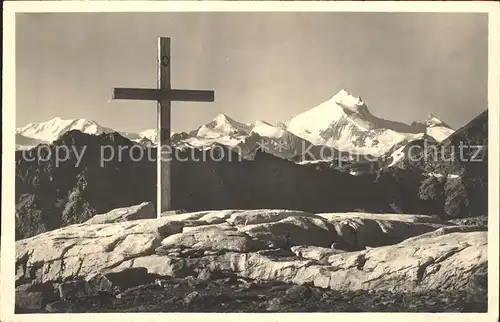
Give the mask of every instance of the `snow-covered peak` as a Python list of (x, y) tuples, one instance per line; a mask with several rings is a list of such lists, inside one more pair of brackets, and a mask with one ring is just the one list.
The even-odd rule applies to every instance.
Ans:
[(106, 131), (104, 128), (95, 122), (90, 120), (82, 119), (77, 119), (72, 122), (72, 129), (76, 129), (80, 130), (85, 133), (92, 134), (99, 134)]
[(252, 132), (258, 134), (263, 137), (274, 138), (281, 138), (284, 134), (286, 130), (283, 129), (279, 127), (268, 124), (270, 123), (264, 122), (255, 122), (259, 124), (257, 124), (253, 127)]
[(142, 139), (144, 138), (149, 140), (154, 143), (158, 142), (157, 141), (157, 138), (158, 130), (156, 129), (148, 129), (146, 130), (142, 131), (137, 135)]
[(141, 131), (138, 136), (150, 138), (151, 137), (156, 137), (158, 132), (157, 129), (146, 129), (148, 130)]
[(218, 130), (224, 132), (241, 129), (245, 128), (245, 130), (248, 126), (242, 123), (236, 121), (230, 117), (223, 113), (220, 113), (208, 123), (203, 126), (205, 126), (209, 128)]
[(328, 100), (315, 107), (295, 116), (291, 119), (285, 122), (288, 131), (317, 145), (325, 144), (325, 138), (322, 137), (322, 134), (336, 125), (341, 126), (347, 122), (363, 130), (367, 130), (376, 126), (373, 123), (373, 118), (362, 99), (349, 94), (346, 90), (342, 89), (336, 94)]
[(339, 92), (332, 97), (332, 100), (336, 103), (345, 107), (352, 108), (364, 106), (365, 104), (361, 98), (360, 97), (356, 97), (352, 95), (344, 89), (341, 89)]
[(113, 130), (103, 127), (94, 121), (85, 119), (63, 119), (60, 117), (56, 117), (45, 122), (35, 123), (31, 123), (23, 127), (16, 129), (16, 133), (26, 137), (36, 139), (47, 142), (52, 142), (68, 131), (74, 130), (78, 130), (84, 133), (99, 135), (97, 134), (112, 132)]
[(262, 126), (274, 126), (270, 123), (262, 120), (258, 120), (250, 123), (247, 123), (246, 125), (251, 127)]
[(52, 119), (47, 122), (55, 123), (63, 121), (64, 120), (60, 117), (56, 117)]
[(425, 125), (429, 127), (442, 126), (446, 126), (446, 124), (431, 113), (430, 112), (425, 122)]
[(221, 113), (217, 115), (212, 121), (217, 123), (219, 124), (226, 123), (230, 123), (235, 121), (229, 117), (225, 114), (223, 113)]
[[(363, 100), (343, 89), (328, 100), (309, 110), (295, 116), (286, 123), (288, 131), (316, 145), (323, 145), (333, 147), (339, 150), (359, 154), (382, 155), (399, 142), (419, 139), (425, 135), (425, 126), (420, 130), (404, 123), (382, 119), (371, 114)], [(433, 134), (440, 137), (450, 130), (438, 127), (440, 131)]]
[(208, 123), (200, 127), (197, 132), (197, 136), (207, 138), (217, 138), (226, 135), (232, 136), (247, 135), (251, 131), (251, 127), (245, 124), (236, 121), (223, 113), (222, 113), (218, 115)]
[(224, 127), (229, 126), (236, 129), (247, 129), (248, 126), (244, 124), (239, 122), (228, 116), (225, 114), (221, 113), (215, 117), (209, 124), (217, 128), (218, 127)]
[(427, 136), (428, 135), (432, 137), (439, 142), (443, 141), (448, 137), (456, 131), (453, 129), (444, 122), (435, 116), (431, 112), (427, 118), (425, 122)]

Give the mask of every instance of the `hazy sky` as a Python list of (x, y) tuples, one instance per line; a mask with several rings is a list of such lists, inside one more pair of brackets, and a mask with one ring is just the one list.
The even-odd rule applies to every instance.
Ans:
[(364, 99), (372, 113), (380, 117), (409, 123), (424, 120), (430, 111), (453, 127), (459, 127), (487, 108), (487, 14), (415, 13), (331, 13), (100, 13), (18, 14), (16, 25), (16, 88), (17, 92), (16, 127), (57, 117), (92, 119), (105, 126), (124, 131), (138, 131), (156, 126), (156, 102), (110, 101), (112, 87), (156, 87), (157, 36), (171, 37), (172, 84), (173, 88), (212, 89), (216, 90), (216, 101), (212, 103), (172, 103), (172, 131), (192, 130), (222, 112), (241, 122), (265, 120), (273, 123), (283, 121), (328, 99), (342, 88)]

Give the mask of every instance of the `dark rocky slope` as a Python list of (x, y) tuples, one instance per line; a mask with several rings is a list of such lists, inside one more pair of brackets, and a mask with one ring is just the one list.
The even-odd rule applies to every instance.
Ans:
[(458, 130), (448, 138), (434, 147), (423, 151), (417, 161), (406, 160), (406, 168), (422, 168), (425, 172), (443, 174), (442, 178), (429, 177), (420, 185), (419, 198), (432, 202), (434, 207), (442, 209), (442, 214), (448, 218), (457, 218), (472, 217), (480, 215), (487, 215), (488, 207), (488, 109)]
[[(127, 153), (123, 153), (123, 158), (116, 157), (101, 166), (101, 154), (108, 158), (110, 149), (103, 147), (112, 146), (118, 155), (118, 147), (144, 149), (116, 133), (94, 136), (75, 131), (69, 131), (58, 140), (49, 145), (41, 145), (26, 152), (16, 150), (16, 185), (15, 189), (16, 207), (16, 239), (28, 237), (38, 233), (75, 223), (83, 222), (98, 213), (106, 212), (115, 208), (141, 203), (143, 201), (153, 201), (156, 187), (155, 183), (156, 169), (146, 161), (134, 162)], [(82, 154), (84, 152), (80, 164), (77, 156)], [(56, 152), (61, 156), (57, 165)]]
[(418, 160), (406, 160), (407, 163), (420, 167), (429, 172), (448, 174), (452, 174), (487, 177), (488, 151), (488, 110), (486, 110), (454, 133), (442, 142), (435, 144), (428, 144), (427, 149), (420, 150), (420, 155), (416, 155)]
[[(25, 238), (41, 232), (84, 221), (96, 214), (103, 213), (115, 208), (133, 205), (146, 201), (156, 202), (156, 149), (135, 144), (116, 133), (93, 136), (76, 131), (70, 131), (52, 144), (30, 150), (25, 154), (21, 151), (16, 151), (16, 238)], [(262, 152), (257, 152), (254, 160), (244, 160), (220, 145), (210, 150), (178, 150), (172, 166), (173, 208), (186, 210), (244, 208), (248, 209), (271, 208), (299, 209), (313, 212), (344, 211), (359, 209), (376, 212), (386, 212), (391, 211), (384, 192), (373, 182), (374, 176), (355, 177), (318, 165), (301, 166)], [(56, 166), (55, 152), (62, 147), (70, 147), (70, 157)], [(116, 151), (114, 159), (101, 163), (101, 147), (111, 147)], [(110, 158), (110, 148), (103, 148), (105, 158)], [(42, 152), (41, 159), (32, 161), (38, 150)], [(82, 151), (86, 148), (80, 165), (77, 157)], [(44, 162), (49, 151), (53, 156)], [(120, 158), (117, 151), (121, 147), (122, 151)], [(190, 160), (185, 162), (177, 160)]]

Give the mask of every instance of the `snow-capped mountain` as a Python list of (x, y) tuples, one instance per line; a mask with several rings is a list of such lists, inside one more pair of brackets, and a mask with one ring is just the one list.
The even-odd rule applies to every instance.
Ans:
[(147, 147), (151, 147), (156, 145), (152, 140), (146, 137), (144, 137), (139, 140), (136, 142), (142, 145)]
[(231, 148), (236, 152), (248, 158), (253, 158), (255, 152), (259, 149), (284, 159), (292, 159), (301, 156), (305, 153), (309, 156), (314, 156), (314, 158), (327, 157), (338, 154), (338, 151), (334, 149), (325, 149), (321, 150), (321, 147), (312, 145), (309, 141), (299, 137), (288, 131), (284, 125), (280, 125), (276, 126), (264, 121), (257, 121), (250, 123), (242, 123), (235, 120), (224, 114), (220, 114), (206, 124), (193, 131), (172, 138), (173, 144), (178, 147), (193, 147), (201, 149), (207, 149), (217, 144), (223, 145)]
[[(484, 171), (484, 165), (483, 161), (487, 161), (488, 131), (488, 110), (486, 110), (464, 126), (457, 130), (440, 142), (425, 140), (418, 140), (410, 142), (400, 146), (394, 146), (384, 157), (386, 167), (396, 167), (405, 168), (409, 166), (419, 168), (427, 172), (427, 176), (446, 176), (449, 178), (457, 178), (464, 170), (473, 171)], [(440, 133), (447, 135), (449, 127), (434, 116), (430, 115), (426, 123), (430, 130), (442, 127)], [(475, 148), (463, 151), (458, 147), (464, 142)], [(476, 153), (479, 154), (474, 156), (476, 162), (464, 162), (463, 158), (467, 158)]]
[(39, 123), (31, 123), (16, 130), (16, 134), (19, 134), (25, 137), (39, 140), (47, 142), (52, 142), (58, 138), (63, 134), (71, 130), (78, 130), (84, 133), (97, 135), (104, 133), (113, 132), (113, 130), (108, 128), (103, 127), (96, 123), (96, 122), (84, 119), (64, 119), (57, 117), (48, 121)]
[(193, 146), (208, 146), (216, 143), (234, 147), (246, 141), (251, 136), (258, 136), (271, 139), (280, 139), (292, 134), (283, 127), (276, 126), (264, 121), (257, 121), (245, 124), (237, 121), (224, 114), (220, 114), (206, 124), (201, 126), (197, 129), (189, 133), (189, 138), (182, 140), (185, 142), (189, 143)]
[[(72, 130), (77, 130), (87, 134), (98, 135), (105, 133), (109, 133), (116, 132), (116, 130), (106, 127), (104, 127), (94, 121), (85, 119), (64, 119), (57, 117), (45, 122), (35, 123), (30, 123), (23, 127), (16, 129), (16, 134), (26, 138), (34, 139), (33, 143), (37, 141), (50, 143), (56, 140), (65, 133)], [(135, 141), (140, 140), (142, 137), (135, 133), (119, 132), (123, 136)]]
[[(142, 131), (141, 131), (138, 135), (140, 139), (146, 139), (150, 141), (151, 143), (156, 145), (157, 144), (157, 140), (158, 130), (156, 129), (150, 129)], [(173, 132), (172, 135), (174, 134)]]
[[(172, 143), (178, 147), (191, 147), (207, 149), (216, 144), (239, 149), (245, 153), (251, 154), (259, 148), (278, 156), (289, 159), (295, 158), (306, 153), (323, 159), (342, 154), (351, 154), (351, 158), (357, 154), (379, 156), (395, 153), (394, 158), (403, 158), (398, 155), (405, 151), (400, 148), (409, 142), (422, 139), (440, 142), (455, 131), (432, 114), (425, 122), (409, 124), (381, 119), (371, 114), (363, 100), (350, 94), (343, 89), (330, 99), (315, 107), (293, 117), (284, 123), (274, 125), (264, 121), (257, 121), (249, 123), (241, 123), (224, 114), (220, 114), (205, 124), (189, 132), (172, 133)], [(94, 121), (83, 119), (68, 120), (57, 117), (49, 121), (29, 124), (16, 130), (16, 140), (17, 148), (26, 148), (42, 143), (50, 143), (68, 131), (75, 130), (94, 135), (118, 131), (100, 125)], [(147, 146), (157, 145), (157, 129), (151, 129), (136, 133), (118, 132), (124, 137)]]
[[(30, 123), (25, 126), (16, 129), (16, 149), (24, 149), (33, 147), (41, 143), (50, 143), (56, 140), (65, 133), (72, 130), (77, 130), (87, 134), (98, 135), (105, 133), (118, 132), (111, 128), (102, 126), (95, 121), (84, 119), (63, 119), (59, 117), (56, 117), (45, 122), (34, 123)], [(144, 138), (154, 142), (156, 141), (156, 130), (147, 130), (138, 134), (134, 133), (118, 131), (121, 135), (133, 141), (138, 142)]]
[(252, 132), (253, 132), (260, 135), (264, 137), (275, 138), (280, 138), (284, 136), (287, 131), (286, 128), (272, 125), (269, 123), (262, 121), (258, 121), (251, 124), (253, 125)]
[(441, 142), (447, 138), (456, 131), (439, 119), (430, 113), (425, 123), (426, 127), (426, 131), (427, 135), (433, 137), (436, 141)]
[(389, 151), (394, 145), (424, 138), (428, 136), (441, 140), (447, 133), (454, 131), (436, 118), (431, 119), (424, 129), (413, 125), (382, 119), (371, 114), (366, 104), (360, 97), (355, 97), (343, 89), (330, 99), (313, 108), (295, 116), (286, 122), (287, 130), (317, 145), (324, 145), (333, 147), (339, 150), (353, 153), (380, 156)]
[(214, 144), (220, 144), (231, 147), (235, 146), (242, 142), (245, 138), (249, 136), (251, 131), (251, 126), (238, 122), (224, 114), (219, 114), (209, 122), (190, 132), (188, 138), (184, 139), (184, 142), (190, 146), (202, 148), (209, 147)]

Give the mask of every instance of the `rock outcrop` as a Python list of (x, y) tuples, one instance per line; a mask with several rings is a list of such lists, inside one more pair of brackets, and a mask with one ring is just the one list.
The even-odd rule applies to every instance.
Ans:
[[(30, 288), (51, 285), (56, 288), (73, 283), (69, 291), (83, 294), (105, 292), (118, 294), (126, 289), (150, 283), (159, 278), (186, 278), (190, 276), (204, 280), (227, 274), (255, 281), (269, 281), (307, 285), (339, 291), (376, 290), (394, 292), (416, 292), (442, 290), (462, 292), (466, 291), (485, 296), (487, 271), (487, 232), (485, 227), (477, 226), (460, 227), (429, 216), (415, 215), (342, 213), (323, 213), (317, 214), (288, 210), (241, 210), (207, 211), (167, 215), (157, 219), (140, 219), (149, 206), (145, 205), (117, 210), (86, 223), (72, 225), (16, 242), (16, 282), (19, 301), (29, 307), (42, 305), (42, 294), (31, 294)], [(80, 283), (99, 286), (90, 289)], [(126, 212), (126, 217), (115, 218)]]
[(107, 213), (103, 214), (96, 215), (84, 223), (88, 224), (100, 224), (118, 222), (125, 221), (129, 221), (141, 219), (151, 219), (157, 217), (153, 203), (149, 202), (145, 202), (136, 206), (120, 208), (115, 209)]

